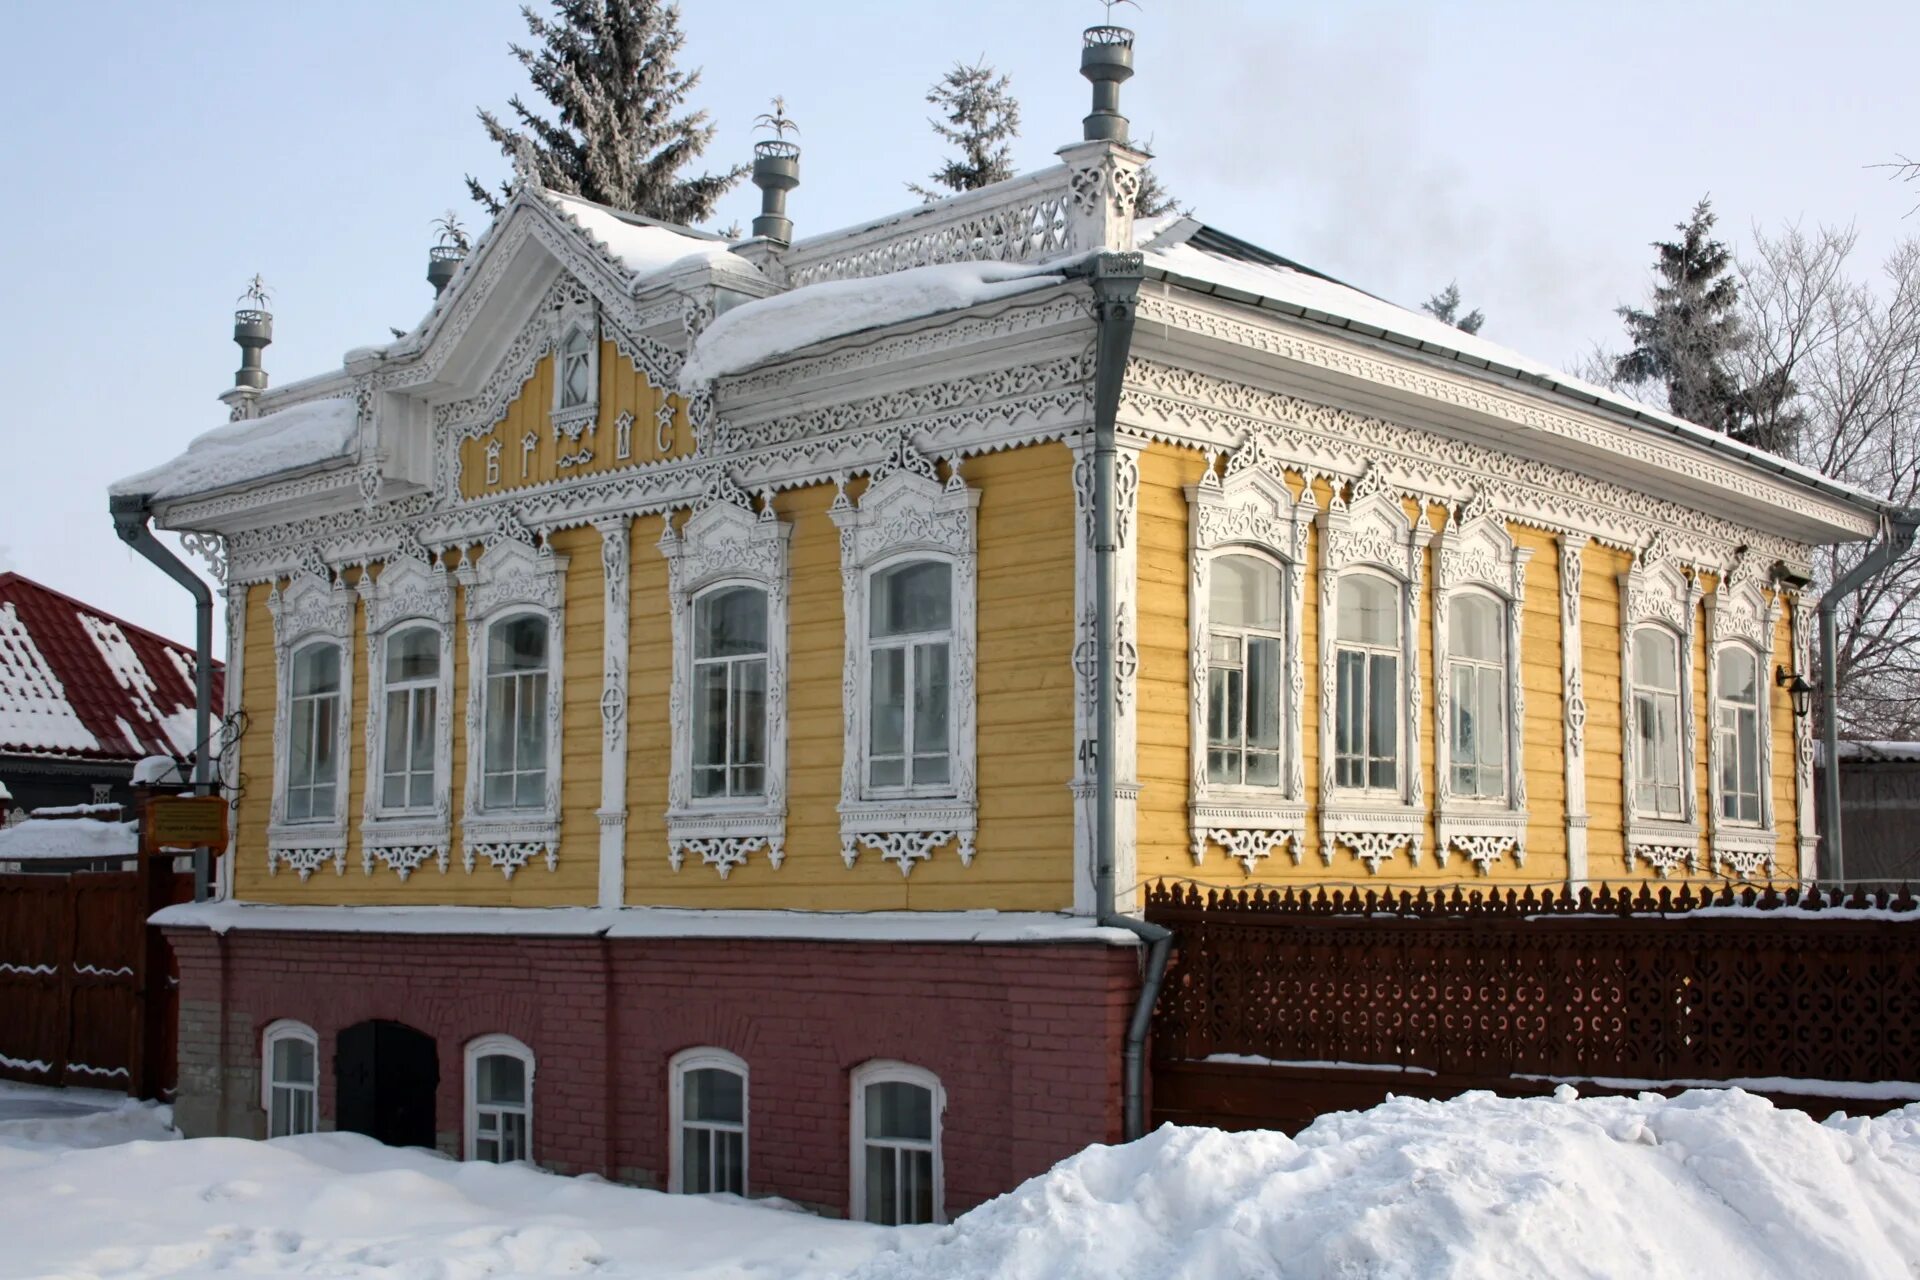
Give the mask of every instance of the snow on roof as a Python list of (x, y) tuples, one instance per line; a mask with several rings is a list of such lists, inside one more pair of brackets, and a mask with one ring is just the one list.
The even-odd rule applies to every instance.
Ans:
[[(0, 574), (0, 753), (135, 761), (147, 756), (187, 754), (194, 750), (192, 651), (17, 574)], [(214, 714), (219, 715), (221, 683), (215, 663)]]
[[(1618, 393), (1581, 380), (1550, 365), (1416, 311), (1408, 310), (1241, 242), (1185, 217), (1137, 231), (1146, 267), (1255, 301), (1263, 300), (1362, 332), (1382, 334), (1473, 365), (1508, 371), (1607, 407), (1656, 422), (1695, 442), (1745, 456), (1747, 460), (1874, 509), (1884, 506), (1879, 499), (1809, 469)], [(1243, 257), (1208, 246), (1234, 243), (1248, 252)], [(1274, 261), (1255, 260), (1260, 254)]]
[[(1907, 762), (1920, 762), (1920, 741), (1858, 740), (1854, 741), (1841, 741), (1837, 743), (1837, 753), (1840, 759), (1874, 763)], [(1815, 744), (1824, 748), (1824, 743)]]
[(356, 444), (358, 410), (354, 400), (338, 398), (310, 401), (255, 418), (232, 422), (196, 437), (182, 454), (166, 463), (118, 481), (108, 491), (115, 495), (141, 495), (157, 501), (173, 500), (258, 480), (350, 456)]
[(179, 784), (184, 781), (176, 760), (170, 756), (155, 754), (141, 759), (135, 766), (131, 781), (136, 785), (168, 785)]
[(24, 821), (0, 829), (0, 861), (130, 857), (138, 854), (138, 822), (109, 822), (94, 818), (30, 817)]
[(972, 306), (1061, 282), (1060, 264), (986, 262), (939, 263), (871, 277), (820, 283), (739, 305), (719, 315), (697, 339), (680, 373), (680, 386), (687, 391), (722, 375), (743, 370), (772, 357), (855, 332)]
[(731, 252), (729, 241), (694, 234), (630, 214), (625, 214), (576, 196), (547, 192), (544, 196), (561, 213), (604, 248), (619, 263), (637, 276), (649, 276), (700, 263), (727, 269), (738, 266), (752, 272), (752, 266)]

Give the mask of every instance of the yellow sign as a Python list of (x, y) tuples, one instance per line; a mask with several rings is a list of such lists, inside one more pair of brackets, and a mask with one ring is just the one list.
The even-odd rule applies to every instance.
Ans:
[(225, 849), (228, 841), (228, 803), (219, 796), (200, 797), (160, 797), (149, 802), (146, 845), (150, 849), (165, 848), (174, 849), (208, 847), (216, 851)]

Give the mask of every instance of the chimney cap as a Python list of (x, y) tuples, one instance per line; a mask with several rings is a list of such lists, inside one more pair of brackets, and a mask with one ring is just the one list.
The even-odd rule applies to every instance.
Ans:
[(1122, 26), (1104, 24), (1087, 27), (1083, 33), (1083, 41), (1086, 46), (1116, 45), (1130, 48), (1134, 42), (1135, 32)]

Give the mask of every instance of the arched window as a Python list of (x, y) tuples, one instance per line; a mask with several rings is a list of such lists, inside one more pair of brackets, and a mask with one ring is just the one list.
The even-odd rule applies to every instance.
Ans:
[(1720, 802), (1722, 818), (1730, 822), (1757, 825), (1762, 821), (1761, 717), (1760, 710), (1759, 663), (1754, 653), (1741, 643), (1724, 647), (1719, 654), (1716, 694), (1716, 730), (1719, 736)]
[(338, 733), (340, 716), (342, 648), (335, 642), (321, 640), (295, 650), (290, 665), (289, 732), (286, 789), (286, 819), (291, 822), (329, 820), (336, 818), (336, 791), (339, 776)]
[(952, 658), (954, 613), (951, 564), (943, 560), (914, 560), (889, 566), (873, 573), (869, 592), (867, 782), (871, 794), (949, 795), (953, 786), (952, 749)]
[(436, 763), (435, 759), (437, 706), (441, 671), (441, 637), (434, 627), (414, 624), (389, 634), (383, 642), (385, 703), (383, 733), (381, 804), (387, 812), (430, 811), (435, 805)]
[(1634, 783), (1635, 807), (1642, 816), (1683, 820), (1686, 816), (1681, 741), (1681, 690), (1680, 657), (1677, 637), (1661, 626), (1641, 626), (1633, 632), (1631, 681), (1636, 740)]
[(1483, 799), (1503, 798), (1507, 795), (1508, 735), (1506, 627), (1504, 603), (1478, 591), (1462, 591), (1449, 601), (1448, 632), (1450, 785), (1454, 796)]
[(1209, 784), (1277, 788), (1282, 785), (1285, 711), (1283, 663), (1285, 649), (1284, 584), (1281, 569), (1269, 560), (1246, 554), (1216, 555), (1210, 566), (1208, 627), (1207, 766)]
[(564, 410), (589, 404), (593, 390), (592, 381), (591, 336), (583, 327), (570, 330), (560, 350), (558, 361), (558, 397), (556, 407)]
[(534, 1055), (524, 1043), (505, 1035), (489, 1035), (471, 1042), (466, 1049), (466, 1159), (500, 1164), (532, 1158)]
[(900, 1062), (877, 1061), (855, 1070), (852, 1082), (852, 1199), (850, 1217), (884, 1225), (944, 1222), (941, 1128), (946, 1096), (939, 1080), (929, 1071)]
[(768, 600), (766, 591), (745, 585), (723, 585), (697, 596), (694, 603), (692, 796), (696, 801), (764, 795), (767, 774)]
[(1401, 638), (1401, 586), (1383, 575), (1361, 572), (1343, 575), (1339, 586), (1335, 648), (1336, 670), (1335, 785), (1345, 788), (1390, 791), (1399, 790), (1399, 739), (1402, 643)]
[(692, 1194), (723, 1193), (747, 1195), (748, 1125), (748, 1070), (745, 1061), (730, 1053), (712, 1047), (686, 1050), (672, 1058), (670, 1077), (673, 1138), (670, 1190)]
[(268, 1137), (275, 1138), (311, 1133), (317, 1128), (317, 1035), (310, 1026), (294, 1020), (282, 1019), (269, 1024), (262, 1038), (262, 1104), (268, 1116)]
[(488, 810), (541, 809), (546, 803), (548, 751), (547, 731), (549, 664), (549, 624), (543, 616), (520, 614), (494, 622), (487, 631), (482, 805)]

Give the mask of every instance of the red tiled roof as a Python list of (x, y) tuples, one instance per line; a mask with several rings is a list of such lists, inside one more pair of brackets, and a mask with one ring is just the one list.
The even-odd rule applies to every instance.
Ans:
[[(134, 761), (153, 754), (185, 756), (195, 749), (193, 651), (16, 573), (0, 573), (0, 753)], [(214, 662), (213, 715), (221, 715), (221, 664)]]

